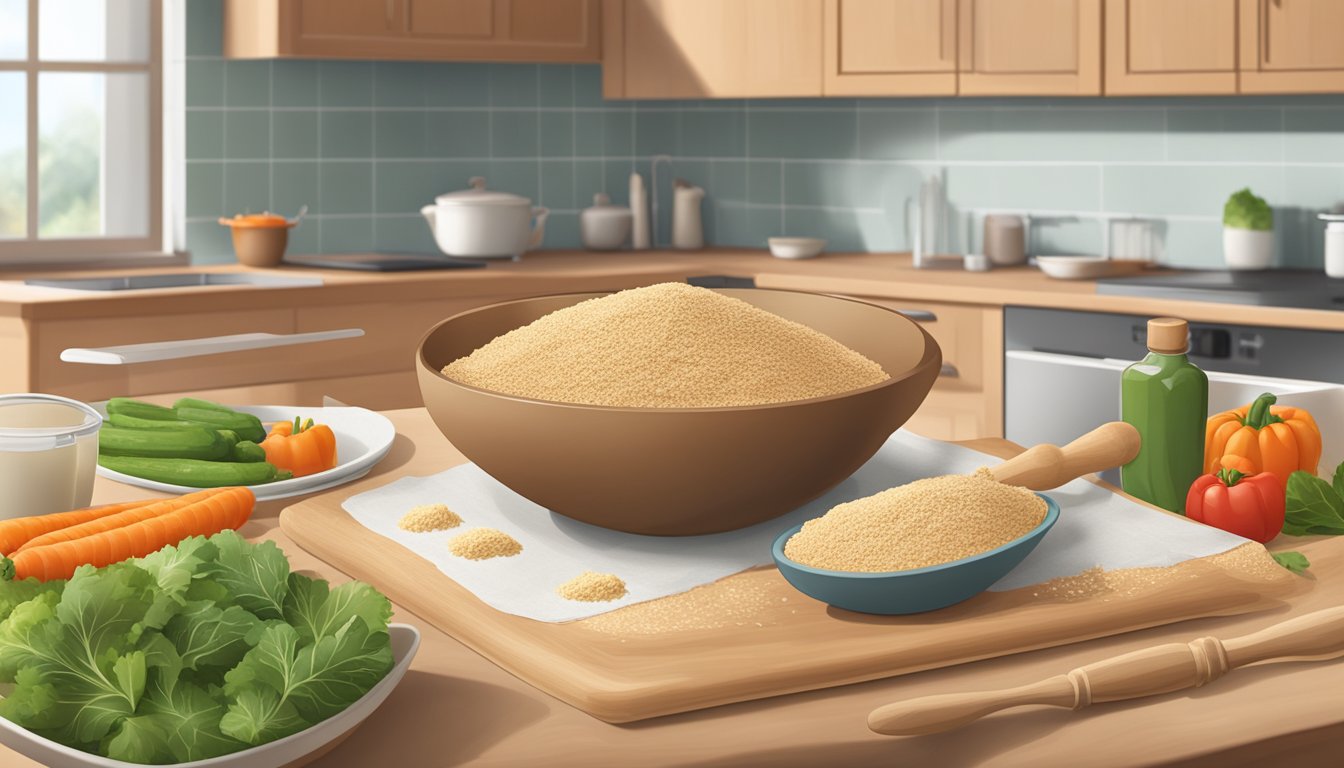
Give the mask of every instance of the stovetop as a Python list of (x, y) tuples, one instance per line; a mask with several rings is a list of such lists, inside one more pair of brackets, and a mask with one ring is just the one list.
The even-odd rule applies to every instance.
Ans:
[(1344, 310), (1344, 281), (1326, 277), (1322, 272), (1306, 270), (1275, 270), (1258, 272), (1198, 271), (1107, 278), (1098, 281), (1098, 292), (1104, 294), (1309, 309)]

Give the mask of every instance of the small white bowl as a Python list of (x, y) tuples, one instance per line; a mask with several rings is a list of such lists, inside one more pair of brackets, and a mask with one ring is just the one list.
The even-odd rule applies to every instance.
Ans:
[[(411, 625), (391, 624), (389, 630), (395, 665), (388, 674), (363, 696), (344, 710), (298, 733), (261, 745), (218, 757), (184, 763), (168, 764), (170, 768), (274, 768), (303, 765), (323, 755), (342, 741), (384, 701), (405, 675), (420, 643), (420, 633)], [(84, 752), (47, 739), (0, 717), (0, 744), (52, 768), (144, 768), (138, 764), (115, 760)]]
[(767, 240), (769, 249), (773, 256), (784, 259), (805, 259), (814, 257), (822, 253), (826, 245), (826, 240), (820, 238), (800, 237), (772, 237)]

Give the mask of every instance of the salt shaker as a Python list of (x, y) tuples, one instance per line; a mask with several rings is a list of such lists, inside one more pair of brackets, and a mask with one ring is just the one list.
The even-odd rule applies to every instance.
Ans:
[(695, 186), (684, 180), (678, 178), (674, 183), (674, 200), (672, 230), (672, 244), (674, 248), (685, 250), (694, 250), (704, 247), (704, 241), (701, 204), (706, 192), (702, 188)]
[(1335, 278), (1344, 278), (1344, 214), (1320, 214), (1319, 218), (1326, 222), (1324, 253), (1324, 270), (1328, 277)]

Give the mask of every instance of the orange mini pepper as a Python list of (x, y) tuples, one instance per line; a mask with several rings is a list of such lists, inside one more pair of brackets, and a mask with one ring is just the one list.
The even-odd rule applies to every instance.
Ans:
[(265, 452), (267, 461), (280, 469), (286, 469), (292, 472), (294, 477), (300, 477), (324, 471), (335, 467), (337, 462), (337, 449), (335, 435), (327, 425), (314, 425), (312, 418), (302, 423), (297, 416), (293, 422), (282, 422), (275, 424), (261, 446)]
[(1299, 470), (1316, 473), (1322, 449), (1320, 430), (1309, 412), (1303, 409), (1274, 405), (1277, 397), (1265, 392), (1250, 405), (1211, 416), (1207, 422), (1205, 448), (1205, 470), (1210, 473), (1218, 472), (1220, 458), (1229, 454), (1248, 459), (1253, 472), (1271, 472), (1286, 487), (1290, 474)]

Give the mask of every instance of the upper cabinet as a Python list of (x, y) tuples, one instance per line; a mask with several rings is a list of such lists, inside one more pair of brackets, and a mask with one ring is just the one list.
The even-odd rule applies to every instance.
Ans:
[(226, 0), (224, 8), (224, 55), (236, 58), (308, 57), (441, 60), (591, 62), (601, 61), (599, 0)]
[(609, 98), (696, 98), (818, 96), (822, 95), (822, 0), (614, 0), (604, 3), (604, 94)]
[(1101, 95), (1101, 0), (959, 0), (959, 93), (963, 95)]
[(823, 85), (825, 95), (955, 95), (957, 91), (957, 0), (826, 0), (823, 35), (825, 67)]
[(1237, 92), (1237, 0), (1106, 0), (1105, 93), (1115, 95), (1197, 94), (1232, 94)]
[(1240, 0), (1240, 33), (1241, 91), (1247, 93), (1344, 92), (1344, 3), (1339, 0)]

